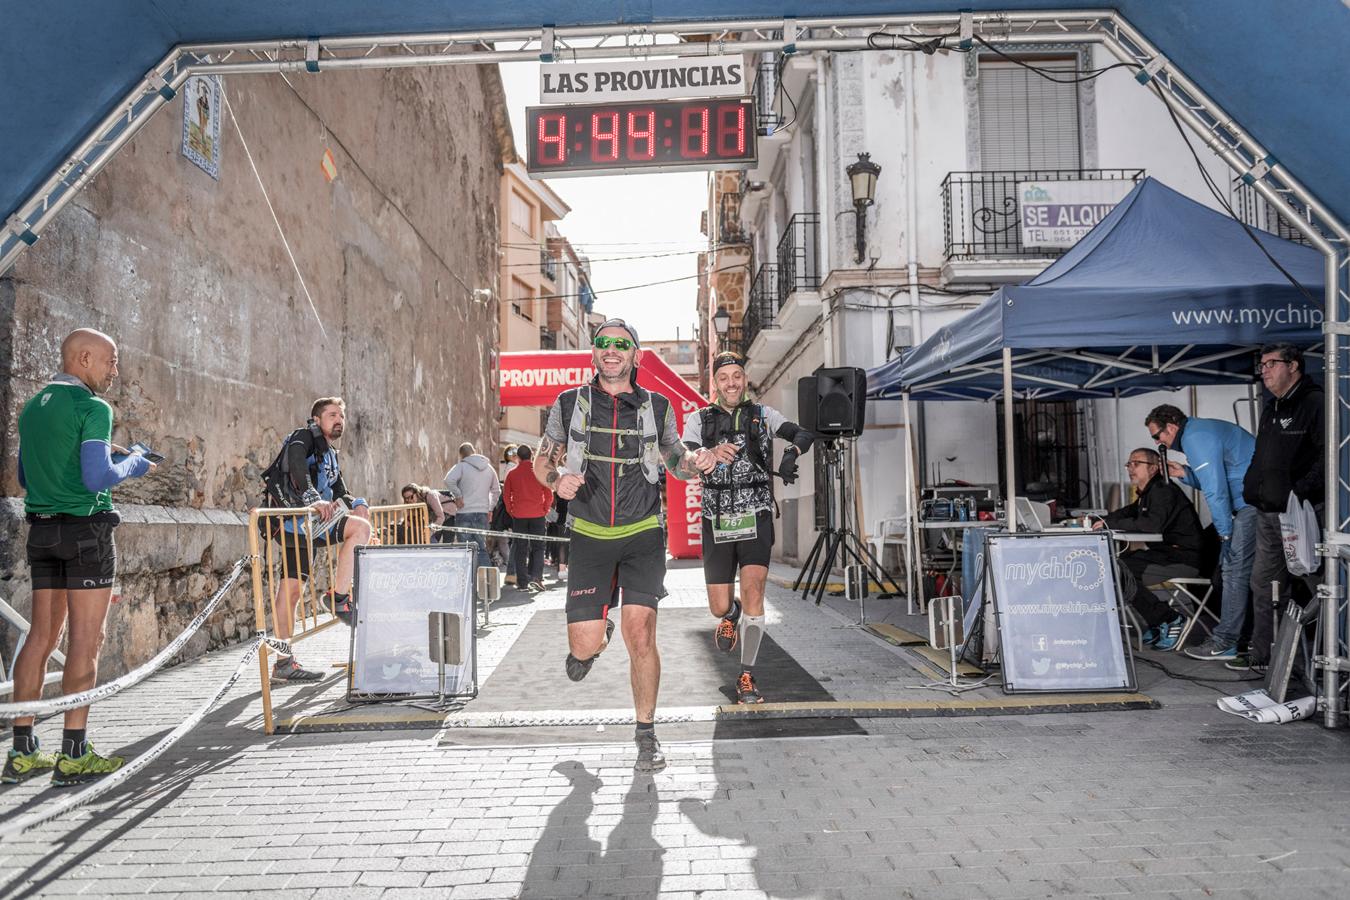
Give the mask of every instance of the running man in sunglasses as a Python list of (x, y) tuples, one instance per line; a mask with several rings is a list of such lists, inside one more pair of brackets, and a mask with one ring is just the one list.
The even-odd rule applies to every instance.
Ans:
[(535, 477), (569, 503), (570, 548), (567, 612), (569, 651), (564, 664), (570, 680), (582, 681), (608, 642), (614, 627), (608, 616), (611, 607), (623, 602), (623, 637), (630, 656), (630, 672), (636, 719), (637, 770), (651, 772), (666, 766), (653, 726), (661, 664), (655, 640), (657, 603), (665, 594), (665, 546), (661, 515), (661, 468), (685, 481), (714, 468), (717, 458), (708, 450), (689, 451), (679, 439), (670, 400), (634, 384), (640, 351), (636, 330), (619, 318), (603, 322), (593, 338), (593, 362), (597, 375), (586, 385), (563, 392), (551, 408), (536, 458)]

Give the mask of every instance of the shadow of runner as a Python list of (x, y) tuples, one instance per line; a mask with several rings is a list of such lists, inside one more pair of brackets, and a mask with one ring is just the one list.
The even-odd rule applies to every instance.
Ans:
[(660, 891), (665, 850), (653, 835), (660, 800), (652, 776), (634, 773), (624, 798), (620, 820), (610, 832), (604, 845), (591, 835), (590, 820), (595, 812), (595, 795), (604, 784), (579, 761), (573, 760), (555, 764), (553, 771), (568, 779), (572, 790), (553, 808), (531, 855), (519, 898), (553, 898), (603, 895), (654, 896)]

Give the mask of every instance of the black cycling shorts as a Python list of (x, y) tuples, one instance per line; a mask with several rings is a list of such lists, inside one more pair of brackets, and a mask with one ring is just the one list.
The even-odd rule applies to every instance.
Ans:
[(33, 590), (76, 590), (112, 588), (116, 571), (116, 552), (114, 530), (120, 520), (116, 513), (98, 513), (89, 517), (31, 515), (27, 517), (30, 524), (26, 548)]
[(597, 539), (572, 531), (569, 549), (568, 590), (566, 613), (568, 623), (604, 619), (611, 607), (620, 603), (656, 608), (659, 600), (667, 594), (664, 585), (666, 554), (663, 528), (653, 528), (625, 538)]
[[(348, 515), (344, 513), (333, 525), (331, 529), (311, 546), (309, 541), (305, 535), (281, 530), (279, 526), (274, 527), (272, 539), (277, 541), (280, 549), (274, 557), (274, 561), (279, 564), (278, 577), (296, 578), (300, 580), (307, 580), (310, 574), (311, 561), (316, 550), (332, 545), (340, 544), (344, 538)], [(284, 558), (284, 567), (280, 566)]]
[(744, 540), (715, 544), (712, 533), (712, 519), (703, 516), (701, 545), (706, 584), (733, 584), (739, 568), (751, 565), (768, 567), (775, 536), (772, 510), (762, 510), (757, 515), (757, 532), (755, 537)]

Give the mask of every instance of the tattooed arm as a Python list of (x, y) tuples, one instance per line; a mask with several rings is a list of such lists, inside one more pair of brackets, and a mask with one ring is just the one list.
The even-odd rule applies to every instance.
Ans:
[(533, 469), (535, 476), (540, 483), (553, 490), (561, 475), (559, 468), (565, 455), (565, 446), (546, 435), (541, 438), (534, 457)]
[(567, 500), (573, 499), (584, 484), (584, 478), (579, 474), (566, 472), (562, 467), (566, 458), (567, 442), (567, 431), (562, 422), (561, 400), (555, 402), (550, 410), (544, 432), (534, 458), (533, 469), (536, 479), (547, 488)]
[(678, 441), (662, 449), (663, 458), (668, 472), (680, 480), (692, 480), (709, 471), (716, 466), (716, 458), (706, 449), (691, 451), (682, 443)]
[(659, 448), (667, 470), (673, 476), (681, 480), (692, 480), (716, 467), (716, 460), (712, 453), (705, 448), (691, 449), (681, 441), (675, 429), (673, 410), (668, 408), (665, 423), (660, 435)]

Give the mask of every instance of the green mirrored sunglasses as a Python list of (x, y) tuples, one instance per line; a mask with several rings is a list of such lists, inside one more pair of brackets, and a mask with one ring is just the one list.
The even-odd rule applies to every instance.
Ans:
[(594, 338), (593, 343), (594, 347), (601, 349), (615, 348), (621, 351), (628, 351), (634, 347), (634, 342), (628, 338), (608, 336), (601, 335)]

